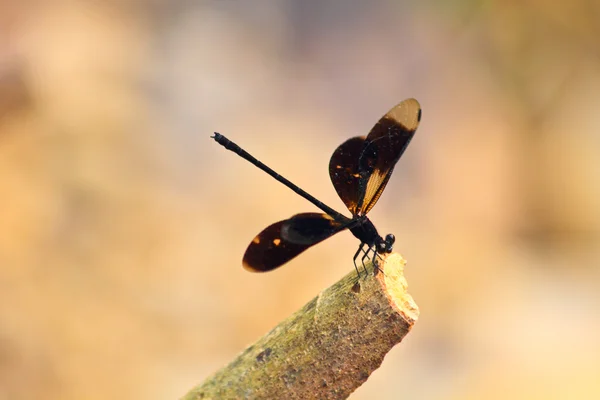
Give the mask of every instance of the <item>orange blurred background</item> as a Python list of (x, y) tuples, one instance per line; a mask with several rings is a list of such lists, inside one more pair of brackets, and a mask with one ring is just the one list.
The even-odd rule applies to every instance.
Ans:
[(600, 397), (600, 202), (600, 3), (594, 0), (562, 1), (345, 2), (293, 1), (23, 1), (2, 0), (0, 10), (0, 398), (5, 399), (155, 399), (178, 398), (323, 289), (351, 271), (357, 240), (346, 232), (317, 245), (276, 272), (252, 275), (241, 268), (241, 257), (251, 239), (268, 224), (316, 208), (208, 137), (217, 130), (288, 178), (336, 209), (345, 211), (330, 182), (327, 167), (332, 151), (348, 137), (365, 134), (390, 107), (407, 97), (417, 97), (423, 109), (422, 123), (371, 217), (381, 234), (393, 232), (397, 239), (395, 249), (406, 257), (409, 289), (421, 309), (420, 321), (351, 399), (595, 399)]

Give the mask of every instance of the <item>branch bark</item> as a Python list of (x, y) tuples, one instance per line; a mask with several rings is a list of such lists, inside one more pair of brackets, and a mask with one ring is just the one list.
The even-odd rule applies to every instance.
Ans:
[(380, 271), (374, 274), (372, 265), (367, 265), (368, 275), (359, 279), (354, 271), (323, 292), (244, 351), (233, 361), (187, 393), (183, 400), (200, 399), (342, 399), (347, 397), (366, 380), (373, 371), (379, 367), (386, 353), (408, 333), (418, 317), (418, 308), (406, 290), (407, 284), (403, 274), (405, 260), (398, 254), (387, 255), (379, 267)]

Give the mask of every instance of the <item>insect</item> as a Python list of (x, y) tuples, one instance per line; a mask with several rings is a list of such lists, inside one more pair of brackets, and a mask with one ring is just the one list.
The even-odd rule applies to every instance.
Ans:
[(215, 132), (212, 138), (222, 146), (240, 156), (264, 171), (322, 210), (325, 213), (301, 213), (268, 226), (251, 241), (243, 257), (243, 265), (248, 271), (259, 272), (270, 271), (284, 264), (310, 247), (346, 229), (350, 230), (354, 236), (360, 240), (360, 245), (353, 258), (355, 269), (361, 276), (356, 262), (360, 254), (364, 253), (361, 259), (362, 267), (371, 252), (374, 264), (378, 255), (391, 252), (395, 241), (394, 234), (387, 234), (385, 238), (381, 237), (367, 215), (377, 202), (388, 182), (395, 166), (411, 140), (419, 124), (421, 117), (421, 108), (416, 99), (407, 99), (396, 105), (381, 118), (366, 137), (362, 136), (350, 138), (336, 149), (330, 159), (329, 172), (334, 188), (352, 215), (350, 219), (325, 204), (277, 173), (221, 134)]

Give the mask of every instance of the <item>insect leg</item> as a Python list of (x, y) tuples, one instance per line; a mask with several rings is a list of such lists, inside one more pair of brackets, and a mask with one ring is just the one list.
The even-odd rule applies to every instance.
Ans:
[(360, 273), (357, 266), (356, 261), (361, 251), (363, 251), (363, 249), (365, 245), (365, 243), (361, 243), (353, 258), (353, 262), (358, 276), (360, 279)]
[(368, 276), (368, 271), (365, 265), (365, 259), (368, 259), (368, 255), (370, 251), (374, 249), (374, 247), (368, 247), (363, 256), (361, 260), (362, 265), (365, 272)]

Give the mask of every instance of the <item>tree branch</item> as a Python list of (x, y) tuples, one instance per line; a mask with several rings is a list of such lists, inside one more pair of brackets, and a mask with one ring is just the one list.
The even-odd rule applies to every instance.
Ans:
[(379, 267), (380, 271), (374, 275), (372, 265), (368, 265), (369, 274), (359, 280), (354, 271), (323, 292), (244, 351), (229, 364), (189, 392), (183, 399), (269, 399), (273, 398), (298, 399), (344, 399), (367, 379), (372, 372), (379, 367), (386, 353), (407, 334), (418, 317), (419, 311), (411, 296), (406, 292), (407, 284), (403, 275), (404, 259), (397, 253), (386, 257)]

